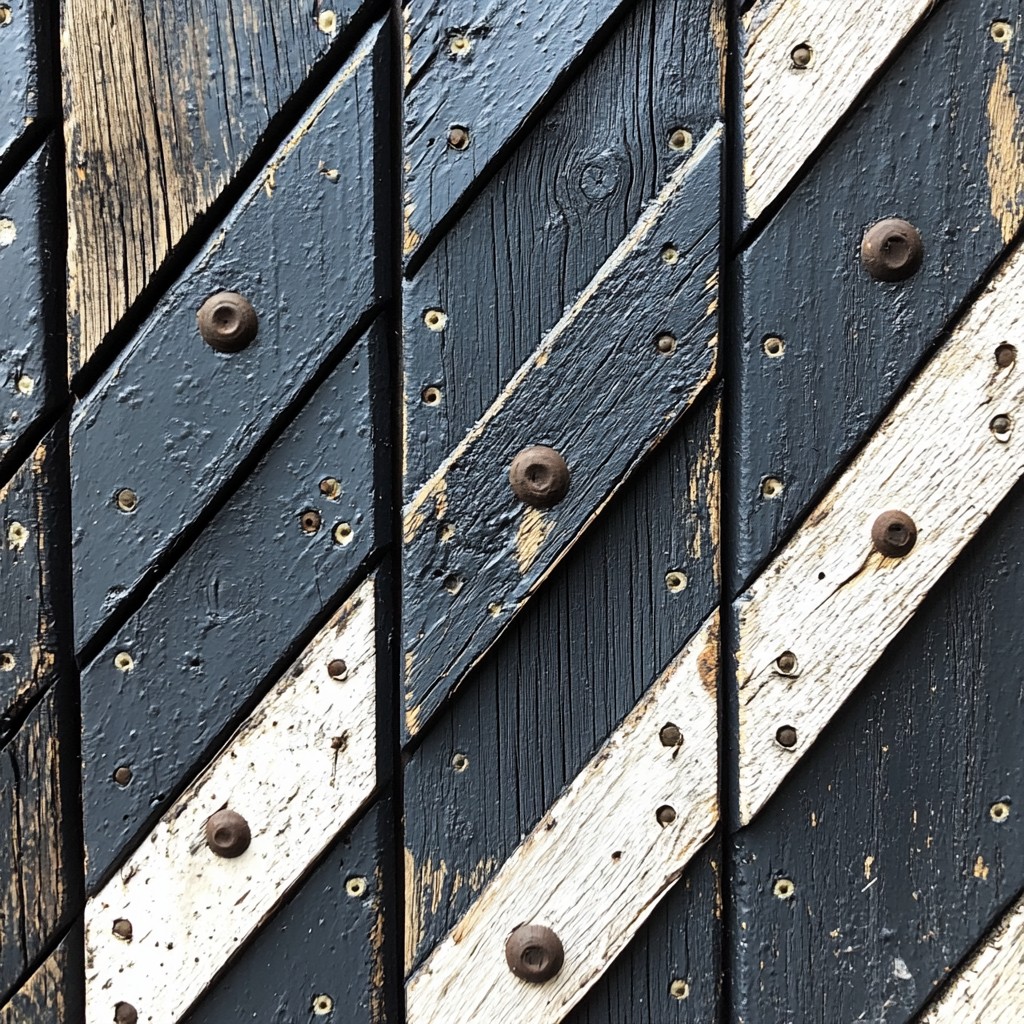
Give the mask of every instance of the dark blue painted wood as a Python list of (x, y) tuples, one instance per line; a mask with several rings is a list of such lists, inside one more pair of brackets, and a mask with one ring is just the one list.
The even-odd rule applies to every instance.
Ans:
[(0, 1006), (0, 1024), (77, 1024), (84, 1020), (84, 969), (82, 953), (82, 939), (79, 928), (75, 928), (17, 992), (6, 1005)]
[[(389, 113), (379, 68), (388, 33), (377, 27), (372, 52), (329, 97), (311, 125), (287, 144), (210, 244), (172, 288), (98, 388), (79, 408), (72, 427), (76, 644), (80, 652), (140, 585), (152, 583), (174, 550), (250, 466), (266, 436), (301, 403), (321, 367), (361, 331), (386, 290), (387, 267), (378, 261), (388, 215), (375, 191), (386, 145), (377, 121)], [(209, 295), (220, 290), (236, 290), (251, 300), (260, 318), (258, 337), (248, 349), (231, 355), (216, 352), (199, 337), (196, 310)], [(119, 514), (114, 495), (127, 486), (139, 495), (137, 512)]]
[[(388, 458), (385, 403), (377, 398), (379, 384), (384, 389), (382, 328), (374, 327), (340, 363), (282, 436), (155, 591), (82, 673), (84, 815), (89, 885), (97, 884), (143, 827), (160, 812), (211, 753), (211, 749), (339, 603), (340, 596), (351, 587), (385, 531), (378, 529), (377, 514), (387, 504), (388, 474), (374, 471)], [(299, 516), (308, 509), (319, 513), (323, 526), (314, 534), (303, 533)], [(321, 493), (320, 483), (329, 477), (341, 482), (341, 496), (335, 501)], [(353, 531), (348, 545), (335, 542), (334, 527), (348, 522)], [(130, 784), (121, 788), (112, 777), (123, 764), (134, 773)], [(114, 666), (118, 652), (128, 652), (135, 663), (130, 672)]]
[[(732, 970), (736, 1021), (875, 1021), (895, 1024), (909, 1020), (1024, 887), (1024, 763), (1019, 748), (1024, 725), (1024, 691), (1020, 655), (1024, 647), (1024, 563), (1021, 528), (1024, 517), (1024, 487), (1018, 486), (932, 592), (853, 697), (754, 822), (732, 838), (732, 899), (727, 925), (737, 945)], [(775, 881), (782, 876), (795, 882), (795, 897), (785, 902), (772, 895)], [(992, 820), (990, 807), (1000, 801), (1010, 804), (1009, 818), (1001, 824)]]
[[(426, 3), (420, 13), (411, 5), (414, 16), (408, 30), (414, 76), (408, 88), (405, 113), (407, 255), (412, 255), (439, 230), (455, 208), (467, 198), (477, 180), (487, 174), (534, 113), (548, 104), (592, 52), (595, 39), (627, 4), (620, 0), (591, 0), (583, 5), (573, 0), (556, 0), (539, 6), (511, 0), (461, 0), (457, 3)], [(457, 125), (469, 130), (470, 146), (460, 152), (447, 144), (449, 129)], [(469, 40), (469, 49), (461, 56), (452, 52), (453, 37)]]
[(49, 101), (51, 92), (47, 74), (40, 74), (40, 52), (45, 54), (46, 36), (49, 20), (49, 5), (43, 0), (4, 0), (0, 5), (0, 95), (3, 99), (0, 109), (0, 180), (13, 171), (26, 154), (25, 150), (40, 133), (42, 121), (51, 112)]
[[(714, 367), (716, 322), (713, 314), (718, 248), (719, 145), (713, 141), (651, 229), (601, 281), (598, 288), (560, 336), (542, 370), (534, 371), (507, 399), (474, 444), (445, 470), (444, 520), (454, 525), (453, 537), (443, 540), (433, 518), (435, 501), (428, 499), (424, 524), (406, 542), (403, 553), (403, 632), (406, 657), (407, 730), (421, 729), (468, 670), (504, 630), (541, 579), (590, 522), (595, 512), (669, 429)], [(532, 565), (522, 570), (516, 554), (516, 536), (525, 508), (509, 488), (508, 469), (517, 452), (533, 444), (549, 445), (562, 453), (573, 477), (568, 497), (546, 515), (549, 530)], [(678, 349), (668, 356), (659, 352), (654, 341), (664, 331), (678, 339)], [(660, 253), (669, 243), (678, 248), (678, 262), (669, 265)], [(454, 594), (447, 582), (453, 578), (462, 582)], [(496, 614), (489, 609), (493, 601), (501, 606)]]
[[(424, 734), (422, 743), (409, 757), (405, 779), (405, 842), (411, 862), (407, 869), (406, 898), (412, 905), (409, 918), (422, 924), (412, 943), (415, 967), (462, 916), (487, 882), (717, 604), (717, 446), (713, 441), (718, 387), (712, 389), (601, 515), (595, 525)], [(715, 1007), (718, 946), (705, 860), (688, 875), (696, 895), (667, 898), (670, 908), (651, 927), (654, 938), (674, 931), (672, 943), (637, 940), (625, 955), (631, 968), (612, 967), (613, 977), (583, 1003), (575, 1024), (609, 1020), (631, 1024), (654, 1024), (703, 1019), (690, 1009)], [(684, 969), (693, 974), (694, 1003), (686, 1008), (660, 998)], [(669, 592), (664, 577), (675, 569), (688, 577), (686, 590)], [(689, 936), (689, 969), (680, 958), (679, 936)], [(451, 762), (456, 753), (466, 758), (467, 766), (458, 772)], [(657, 1017), (655, 1007), (672, 1006), (672, 1015)], [(586, 899), (587, 879), (579, 879), (579, 899)]]
[[(326, 856), (186, 1016), (182, 1024), (230, 1024), (252, 1021), (280, 1024), (323, 1021), (327, 1024), (385, 1024), (394, 1019), (395, 921), (388, 916), (385, 865), (391, 858), (391, 804), (380, 800), (353, 829), (334, 844)], [(348, 895), (346, 883), (355, 877), (367, 882), (365, 896)]]
[[(733, 594), (741, 590), (857, 448), (1003, 250), (1004, 238), (994, 214), (989, 165), (993, 131), (987, 110), (999, 74), (1006, 74), (1005, 87), (1018, 97), (1024, 88), (1024, 52), (1017, 43), (1024, 28), (1015, 6), (988, 0), (951, 0), (939, 6), (778, 213), (740, 258), (736, 272), (741, 304), (738, 350), (731, 362), (731, 489), (736, 505), (727, 519), (736, 556), (726, 583)], [(893, 215), (913, 222), (924, 236), (923, 268), (908, 282), (888, 283), (874, 281), (860, 266), (859, 247), (866, 226)], [(1008, 17), (1017, 24), (1014, 44), (1006, 50), (991, 38), (991, 22)], [(785, 339), (784, 357), (771, 359), (763, 351), (764, 338), (774, 335)], [(781, 479), (785, 489), (773, 500), (761, 497), (762, 480), (770, 476)], [(1016, 186), (1024, 191), (1024, 169)]]
[[(54, 181), (49, 146), (34, 155), (0, 194), (0, 342), (0, 482), (4, 482), (18, 461), (28, 455), (38, 420), (62, 401), (67, 392), (64, 341), (54, 329), (54, 311), (49, 307), (54, 291), (53, 259), (57, 245), (48, 186)], [(0, 29), (0, 46), (2, 50), (4, 30)]]

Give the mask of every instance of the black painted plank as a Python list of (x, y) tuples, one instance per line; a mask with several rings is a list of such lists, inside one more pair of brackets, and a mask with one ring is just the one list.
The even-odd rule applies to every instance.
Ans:
[[(247, 706), (299, 650), (295, 649), (329, 616), (382, 536), (376, 514), (386, 506), (388, 474), (378, 464), (389, 457), (384, 431), (387, 406), (376, 398), (384, 342), (380, 327), (375, 327), (340, 363), (283, 435), (174, 568), (82, 674), (84, 810), (89, 884), (96, 884), (143, 826), (161, 811)], [(314, 534), (305, 533), (299, 519), (306, 510), (318, 513), (322, 524)], [(322, 480), (339, 480), (341, 493), (336, 500), (321, 492)], [(120, 787), (112, 777), (119, 766), (131, 767), (132, 780)], [(334, 540), (335, 527), (346, 522), (353, 532), (344, 544)], [(119, 653), (128, 652), (134, 666), (123, 672), (114, 662)]]
[[(771, 222), (740, 259), (737, 270), (742, 306), (741, 338), (730, 384), (735, 415), (729, 446), (734, 453), (731, 484), (737, 505), (731, 521), (736, 562), (729, 567), (728, 588), (738, 593), (839, 470), (899, 392), (952, 315), (999, 256), (1024, 206), (1024, 163), (1020, 159), (1019, 125), (1008, 115), (993, 116), (1024, 89), (1024, 54), (1016, 43), (1006, 48), (992, 39), (991, 22), (1010, 16), (1019, 40), (1024, 20), (997, 0), (950, 0), (938, 7)], [(926, 251), (920, 272), (903, 283), (874, 281), (860, 266), (859, 247), (866, 226), (895, 215), (919, 227)], [(781, 336), (786, 347), (781, 358), (769, 358), (763, 347), (768, 336)], [(774, 499), (761, 496), (764, 478), (779, 478), (784, 488)]]
[[(50, 198), (47, 190), (53, 178), (49, 145), (31, 158), (0, 194), (0, 320), (0, 481), (4, 480), (24, 454), (25, 438), (31, 435), (38, 419), (59, 404), (67, 394), (63, 340), (53, 328), (53, 310), (47, 307), (54, 293), (53, 260), (55, 246)], [(0, 47), (4, 30), (0, 28)]]
[(0, 1007), (0, 1024), (80, 1024), (84, 1019), (84, 970), (81, 934), (75, 929), (31, 976), (6, 1005)]
[[(408, 499), (475, 423), (598, 270), (689, 153), (671, 148), (668, 139), (680, 127), (698, 141), (713, 127), (719, 111), (720, 42), (724, 37), (717, 5), (704, 0), (639, 0), (613, 36), (524, 140), (405, 286), (406, 463), (404, 495)], [(434, 20), (445, 14), (450, 24), (459, 24), (463, 13), (445, 0), (412, 4), (410, 32), (416, 32), (420, 18)], [(441, 309), (448, 317), (443, 333), (426, 332), (423, 317), (431, 309)], [(429, 406), (419, 400), (424, 388), (438, 387), (442, 401)]]
[(44, 38), (48, 20), (46, 3), (42, 0), (4, 0), (0, 7), (0, 95), (3, 99), (0, 109), (0, 177), (5, 176), (26, 155), (24, 151), (36, 133), (40, 120), (50, 112), (47, 101), (50, 91), (45, 76), (40, 75), (39, 47)]
[[(403, 556), (403, 618), (407, 733), (419, 731), (509, 622), (606, 501), (667, 432), (714, 373), (720, 143), (715, 132), (700, 144), (677, 190), (659, 198), (657, 210), (642, 221), (649, 227), (630, 241), (609, 271), (602, 269), (586, 302), (576, 309), (554, 342), (476, 436), (406, 508)], [(545, 514), (525, 507), (514, 495), (508, 483), (509, 467), (517, 452), (533, 444), (550, 445), (563, 455), (573, 479), (567, 498)], [(678, 341), (674, 352), (663, 354), (654, 342), (666, 331)], [(662, 257), (665, 247), (674, 245), (678, 258), (669, 263)], [(452, 524), (451, 536), (444, 535), (443, 524)]]
[[(714, 439), (717, 388), (713, 388), (601, 515), (591, 531), (476, 670), (410, 756), (405, 775), (407, 972), (416, 966), (465, 913), (480, 890), (578, 772), (717, 604), (717, 444)], [(650, 949), (650, 977), (663, 975), (663, 951)], [(669, 591), (665, 576), (677, 570), (689, 581), (683, 590)], [(466, 759), (463, 771), (452, 766), (456, 754)], [(586, 879), (580, 879), (580, 899), (586, 899)]]
[[(344, 1024), (384, 1024), (393, 1019), (394, 922), (390, 921), (387, 862), (391, 859), (391, 803), (382, 799), (344, 836), (337, 841), (319, 864), (185, 1017), (182, 1024), (234, 1024), (249, 1021), (283, 1024), (320, 1020)], [(365, 894), (354, 897), (346, 887), (354, 879), (366, 882)]]
[(710, 1024), (720, 1019), (722, 934), (720, 924), (720, 895), (721, 841), (717, 836), (700, 849), (677, 883), (670, 889), (632, 941), (586, 997), (565, 1020), (565, 1024)]
[[(389, 109), (381, 93), (387, 32), (378, 26), (371, 34), (372, 50), (356, 67), (349, 65), (317, 101), (308, 120), (284, 146), (211, 243), (171, 289), (94, 394), (79, 407), (72, 428), (76, 641), (79, 652), (142, 581), (151, 581), (175, 543), (193, 528), (222, 490), (229, 491), (274, 424), (301, 400), (324, 363), (366, 326), (369, 313), (382, 298), (388, 273), (376, 254), (386, 242), (384, 212), (374, 192), (384, 146), (377, 119)], [(209, 295), (221, 290), (239, 291), (252, 302), (260, 318), (257, 339), (241, 353), (222, 354), (208, 346), (197, 333), (196, 310)], [(120, 513), (114, 496), (125, 487), (139, 495), (135, 513)]]
[[(1020, 524), (1024, 521), (1024, 487), (1018, 485), (879, 661), (869, 677), (753, 823), (733, 837), (733, 903), (728, 926), (737, 942), (732, 972), (737, 1021), (908, 1021), (1024, 887), (1024, 763), (1019, 750), (1024, 726), (1024, 690), (1019, 656), (1024, 647), (1024, 562)], [(772, 893), (779, 877), (794, 881), (794, 897), (782, 901)], [(1005, 822), (993, 821), (991, 808), (1002, 801), (1010, 808)]]
[(70, 645), (70, 621), (62, 607), (68, 600), (66, 524), (67, 514), (67, 449), (65, 420), (41, 443), (8, 484), (0, 490), (0, 745), (7, 740), (29, 708), (57, 678), (62, 660)]
[(61, 928), (81, 909), (80, 855), (75, 841), (77, 810), (75, 801), (73, 743), (67, 721), (61, 722), (61, 710), (66, 718), (68, 696), (53, 686), (27, 717), (19, 730), (0, 752), (0, 834), (4, 839), (0, 860), (0, 1006), (25, 974), (35, 967)]

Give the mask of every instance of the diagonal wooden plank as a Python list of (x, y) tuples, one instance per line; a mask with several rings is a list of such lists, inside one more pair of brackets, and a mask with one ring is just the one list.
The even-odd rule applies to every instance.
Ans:
[[(562, 1020), (621, 951), (714, 828), (717, 817), (717, 713), (718, 623), (715, 611), (510, 858), (448, 937), (440, 944), (408, 983), (408, 1019), (413, 1024), (460, 1020), (500, 1020), (505, 1024), (553, 1024)], [(525, 923), (553, 929), (564, 950), (564, 966), (545, 984), (532, 984), (513, 976), (506, 961), (506, 939)], [(666, 745), (659, 736), (664, 725), (684, 721), (687, 732), (682, 745)]]
[(62, 53), (67, 163), (69, 319), (71, 373), (85, 364), (182, 238), (222, 192), (276, 118), (332, 49), (349, 45), (347, 27), (368, 6), (361, 0), (335, 0), (313, 4), (283, 4), (262, 0), (100, 0), (62, 0)]
[[(906, 394), (786, 548), (738, 601), (739, 809), (741, 823), (749, 822), (794, 766), (973, 535), (1024, 472), (1024, 433), (1016, 421), (1024, 406), (1024, 377), (1011, 342), (1024, 323), (1024, 250), (1018, 247), (942, 348), (917, 377)], [(878, 516), (889, 510), (902, 510), (916, 524), (917, 540), (902, 558), (887, 557), (873, 545), (872, 532)]]
[[(78, 407), (72, 426), (73, 503), (76, 537), (74, 555), (77, 650), (81, 651), (107, 619), (140, 585), (158, 575), (169, 549), (202, 517), (204, 511), (303, 397), (338, 350), (353, 339), (383, 295), (382, 275), (375, 256), (378, 219), (373, 185), (381, 170), (374, 128), (382, 103), (375, 68), (387, 43), (387, 33), (378, 25), (312, 106), (290, 139), (281, 147), (213, 239), (169, 292), (95, 392)], [(240, 293), (255, 308), (259, 327), (254, 341), (241, 351), (226, 353), (205, 344), (197, 325), (197, 311), (209, 296), (224, 291)], [(115, 496), (126, 487), (138, 497), (131, 515), (119, 511)]]
[(1018, 1024), (1024, 1014), (1024, 899), (1019, 898), (969, 961), (949, 980), (936, 1001), (919, 1019), (919, 1024)]
[(6, 1005), (0, 1006), (0, 1024), (60, 1024), (81, 1020), (83, 1012), (81, 977), (83, 973), (80, 930), (76, 928), (71, 933), (31, 976)]
[(387, 503), (385, 404), (378, 401), (378, 359), (383, 357), (381, 328), (375, 326), (342, 360), (219, 513), (139, 609), (82, 673), (82, 721), (83, 803), (89, 885), (97, 885), (130, 844), (204, 763), (301, 643), (347, 591), (379, 544), (378, 516)]
[[(174, 1024), (372, 794), (376, 781), (374, 581), (370, 579), (346, 602), (208, 766), (160, 820), (141, 847), (86, 907), (86, 1019), (89, 1024), (107, 1024), (120, 1004), (129, 1004), (145, 1024)], [(243, 817), (249, 840), (218, 857), (209, 844), (211, 820), (226, 809)]]
[[(704, 139), (579, 297), (473, 428), (406, 505), (404, 516), (403, 583), (406, 710), (406, 732), (415, 735), (514, 617), (525, 601), (629, 474), (713, 378), (715, 367), (720, 128)], [(518, 501), (509, 486), (509, 467), (518, 452), (537, 443), (556, 448), (567, 462), (571, 479), (569, 496), (552, 509), (531, 508)]]
[(839, 4), (828, 4), (815, 0), (760, 0), (745, 17), (746, 32), (743, 63), (743, 163), (746, 217), (753, 222), (770, 206), (850, 108), (908, 34), (935, 5), (938, 0), (909, 0), (900, 4), (882, 0), (852, 0)]

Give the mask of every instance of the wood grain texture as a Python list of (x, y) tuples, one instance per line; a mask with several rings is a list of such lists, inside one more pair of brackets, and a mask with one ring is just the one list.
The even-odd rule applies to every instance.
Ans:
[[(1024, 372), (1018, 362), (1004, 369), (996, 365), (996, 348), (1024, 326), (1024, 250), (1018, 248), (800, 531), (737, 603), (739, 642), (736, 676), (739, 694), (738, 797), (741, 823), (749, 822), (799, 760), (935, 584), (1024, 471), (1024, 433), (1014, 421), (1024, 405)], [(885, 558), (872, 547), (871, 532), (876, 516), (889, 509), (903, 510), (915, 521), (919, 535), (913, 549), (902, 559)], [(775, 741), (778, 728), (794, 726), (799, 740), (788, 749)], [(775, 662), (784, 651), (796, 655), (797, 671), (784, 673)], [(1011, 417), (1009, 433), (995, 433), (990, 423), (1002, 413)]]
[[(220, 745), (228, 731), (297, 654), (297, 648), (332, 610), (378, 544), (377, 510), (387, 507), (387, 473), (376, 473), (378, 460), (386, 465), (388, 450), (381, 422), (387, 407), (377, 400), (383, 339), (376, 327), (342, 361), (192, 547), (82, 675), (84, 815), (90, 885), (95, 884), (135, 838)], [(299, 519), (307, 510), (320, 516), (320, 529), (305, 533)], [(339, 480), (342, 490), (337, 500), (321, 492), (324, 479)], [(123, 765), (133, 772), (129, 786), (118, 786), (112, 774)], [(334, 531), (344, 523), (352, 530), (338, 543)]]
[[(670, 133), (681, 126), (697, 141), (713, 128), (719, 112), (718, 6), (704, 0), (638, 1), (615, 32), (445, 235), (404, 288), (405, 448), (405, 501), (409, 499), (480, 418), (584, 289), (690, 152), (669, 146)], [(407, 6), (412, 25), (429, 10), (453, 10), (446, 0)], [(426, 331), (423, 316), (434, 308), (446, 316), (443, 332)], [(432, 406), (421, 401), (424, 388), (438, 387), (442, 399)]]
[[(1008, 229), (1020, 226), (1022, 207), (1009, 202), (1024, 199), (1024, 151), (1019, 150), (1022, 128), (1008, 96), (1020, 97), (1024, 83), (1024, 26), (1018, 9), (992, 0), (947, 0), (929, 17), (779, 211), (742, 256), (736, 268), (742, 321), (730, 383), (734, 409), (727, 444), (737, 455), (728, 471), (737, 506), (729, 527), (736, 558), (726, 585), (734, 594), (747, 585), (824, 492), (895, 399), (1004, 250)], [(873, 280), (860, 265), (859, 248), (866, 227), (894, 215), (911, 221), (923, 236), (924, 260), (920, 271), (906, 282), (886, 283)], [(992, 39), (992, 22), (1010, 17), (1014, 34), (1009, 47)], [(783, 357), (770, 358), (763, 347), (767, 337), (783, 339)], [(782, 492), (765, 499), (761, 487), (769, 476), (782, 482)]]
[[(425, 2), (406, 36), (411, 55), (406, 60), (416, 72), (407, 89), (405, 109), (405, 253), (408, 258), (436, 231), (533, 115), (584, 60), (596, 36), (625, 5), (623, 0), (592, 0), (586, 5), (560, 0), (538, 7), (509, 0), (464, 0), (454, 5)], [(469, 129), (470, 145), (462, 152), (447, 145), (448, 131), (454, 124)], [(458, 37), (470, 42), (466, 53), (452, 52), (452, 39)], [(514, 77), (516, 86), (511, 94), (507, 85)]]
[(0, 176), (6, 176), (26, 156), (25, 150), (41, 132), (46, 118), (52, 114), (47, 74), (40, 75), (40, 44), (45, 42), (49, 27), (47, 5), (36, 0), (5, 0), (0, 11), (0, 96), (3, 100), (0, 110)]
[[(102, 891), (89, 900), (85, 913), (87, 1023), (106, 1021), (121, 1001), (133, 1005), (146, 1024), (176, 1022), (373, 793), (376, 781), (374, 584), (371, 578), (344, 604), (218, 754), (185, 791)], [(211, 815), (226, 807), (243, 815), (252, 833), (251, 846), (239, 857), (220, 858), (208, 848), (204, 830)], [(117, 920), (130, 921), (134, 937), (128, 942), (113, 931)], [(347, 678), (337, 681), (327, 670), (337, 658), (347, 665)]]
[(69, 623), (62, 619), (57, 603), (67, 597), (66, 561), (68, 552), (63, 533), (66, 514), (67, 445), (62, 436), (66, 421), (37, 446), (31, 457), (0, 491), (0, 744), (6, 741), (27, 710), (58, 677), (62, 652), (67, 651)]
[(1018, 901), (980, 948), (947, 984), (939, 999), (920, 1019), (920, 1024), (1016, 1024), (1024, 1013), (1024, 901)]
[[(770, 206), (850, 108), (914, 26), (935, 6), (936, 0), (917, 0), (896, 4), (881, 0), (859, 0), (838, 5), (825, 5), (816, 0), (762, 0), (744, 18), (750, 29), (744, 40), (743, 73), (743, 166), (746, 217), (753, 222)], [(810, 65), (795, 67), (791, 55), (794, 48), (807, 44), (813, 51)]]
[[(1024, 888), (1024, 770), (1019, 739), (1024, 728), (1024, 692), (1019, 665), (1024, 642), (1024, 561), (1021, 557), (1024, 485), (1018, 484), (965, 549), (955, 568), (934, 585), (915, 616), (886, 649), (856, 693), (753, 822), (733, 836), (728, 930), (737, 939), (731, 969), (736, 1022), (791, 1021), (911, 1021), (982, 940)], [(793, 898), (778, 899), (773, 888), (783, 877), (794, 882)]]
[[(336, 42), (348, 46), (347, 25), (364, 5), (362, 0), (332, 0), (307, 4), (280, 4), (261, 0), (129, 2), (62, 0), (62, 55), (67, 159), (69, 314), (72, 372), (84, 365), (187, 231), (223, 191), (277, 116)], [(319, 17), (330, 10), (334, 19)]]
[(0, 1006), (0, 1024), (74, 1024), (83, 1019), (84, 1010), (80, 979), (82, 973), (81, 934), (74, 930), (30, 977), (6, 1005)]
[[(375, 130), (377, 117), (388, 109), (376, 79), (388, 35), (378, 26), (317, 100), (207, 247), (174, 285), (94, 393), (77, 409), (72, 429), (76, 633), (79, 651), (142, 582), (158, 575), (170, 547), (201, 518), (210, 503), (236, 483), (238, 471), (259, 451), (268, 433), (294, 413), (322, 368), (365, 328), (367, 317), (382, 298), (384, 275), (377, 261), (379, 222), (375, 183), (383, 170)], [(229, 355), (215, 351), (198, 335), (196, 311), (208, 296), (222, 290), (238, 291), (252, 302), (259, 317), (259, 333), (248, 349)], [(119, 514), (114, 497), (125, 486), (138, 494), (138, 507), (131, 515)]]
[[(411, 1024), (462, 1019), (498, 1020), (534, 1024), (561, 1021), (629, 941), (717, 823), (717, 719), (718, 619), (716, 610), (702, 627), (497, 873), (452, 932), (435, 949), (407, 984), (407, 1015)], [(518, 925), (530, 923), (552, 927), (565, 947), (565, 966), (545, 985), (531, 985), (512, 976), (504, 956), (505, 940)], [(664, 745), (658, 735), (665, 723), (685, 721), (688, 733), (682, 746)], [(658, 817), (667, 807), (675, 810), (668, 822)]]
[[(382, 862), (390, 855), (392, 818), (390, 802), (381, 799), (344, 835), (334, 843), (324, 859), (272, 917), (185, 1018), (186, 1024), (224, 1024), (228, 1022), (265, 1021), (275, 1024), (323, 1020), (343, 1024), (387, 1024), (391, 1019), (385, 985), (392, 984), (388, 932), (393, 929)], [(346, 889), (351, 880), (364, 880), (367, 886), (362, 896), (354, 896)]]
[[(26, 435), (30, 435), (39, 418), (58, 404), (67, 393), (63, 342), (55, 328), (49, 304), (54, 289), (52, 213), (46, 186), (53, 180), (52, 153), (48, 146), (33, 156), (0, 194), (0, 279), (5, 284), (0, 292), (0, 426), (0, 480), (5, 480), (22, 456)], [(4, 30), (0, 27), (0, 48)]]
[(0, 836), (4, 836), (0, 862), (0, 1006), (11, 996), (16, 985), (39, 961), (60, 930), (81, 907), (79, 857), (73, 841), (72, 823), (77, 815), (70, 783), (71, 774), (62, 757), (69, 731), (61, 723), (57, 688), (51, 688), (28, 716), (15, 736), (0, 751)]
[[(416, 734), (514, 616), (532, 592), (633, 469), (707, 385), (715, 372), (717, 255), (720, 131), (709, 133), (578, 298), (479, 421), (408, 503), (404, 511), (403, 590), (407, 734)], [(508, 467), (517, 452), (531, 444), (548, 444), (563, 453), (573, 478), (569, 498), (539, 518), (544, 523), (526, 567), (518, 552), (523, 516), (539, 516), (518, 502), (507, 484)], [(679, 342), (670, 355), (659, 353), (654, 341), (666, 331)], [(664, 247), (675, 246), (679, 259), (664, 260)], [(454, 528), (450, 537), (440, 529), (448, 523)]]
[[(718, 599), (718, 389), (714, 385), (604, 510), (591, 529), (466, 681), (409, 756), (404, 778), (406, 866), (406, 970), (411, 972), (468, 910), (473, 900), (571, 781), (716, 606)], [(652, 947), (642, 974), (652, 984), (667, 990), (673, 976), (667, 974), (658, 947)], [(644, 1012), (631, 998), (632, 980), (625, 989), (606, 985), (606, 998)], [(712, 947), (693, 946), (693, 956), (713, 972), (717, 954)], [(684, 577), (686, 588), (670, 590), (665, 579), (673, 571)], [(694, 922), (697, 932), (709, 923)]]

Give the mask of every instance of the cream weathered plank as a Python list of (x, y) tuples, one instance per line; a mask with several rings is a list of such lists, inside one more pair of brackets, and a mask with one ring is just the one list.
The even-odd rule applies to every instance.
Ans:
[[(201, 775), (179, 799), (86, 910), (86, 1016), (89, 1024), (108, 1024), (120, 1002), (133, 1006), (144, 1024), (168, 1024), (179, 1019), (228, 960), (372, 794), (375, 783), (375, 735), (374, 581), (370, 578), (336, 614)], [(225, 807), (242, 814), (252, 831), (251, 846), (237, 858), (219, 858), (206, 846), (204, 825), (213, 813)], [(130, 941), (114, 933), (116, 921), (130, 921)], [(345, 662), (345, 673), (327, 671), (336, 658)]]
[[(708, 618), (687, 645), (509, 859), (461, 921), (437, 947), (408, 984), (408, 1018), (411, 1024), (447, 1024), (458, 1021), (500, 1021), (504, 1024), (558, 1023), (597, 981), (675, 881), (689, 859), (710, 834), (717, 820), (717, 726), (718, 612)], [(505, 941), (514, 928), (525, 923), (544, 925), (558, 934), (565, 951), (565, 963), (553, 980), (534, 985), (513, 976), (505, 960)], [(674, 723), (684, 735), (680, 744), (662, 742), (662, 728)]]
[[(1024, 406), (1024, 372), (1013, 349), (1004, 347), (1024, 328), (1024, 250), (1018, 248), (841, 478), (778, 557), (738, 601), (739, 795), (741, 821), (746, 824), (768, 799), (910, 617), (926, 595), (1024, 471), (1024, 432), (1013, 422)], [(871, 528), (880, 512), (899, 509), (914, 519), (918, 532), (916, 544), (903, 558), (885, 558), (872, 547)], [(796, 729), (796, 743), (785, 747), (776, 738), (782, 726)]]
[(938, 1000), (923, 1015), (918, 1024), (1016, 1024), (1024, 1018), (1024, 899), (1017, 902), (988, 937), (982, 946), (946, 985)]
[[(906, 36), (934, 4), (936, 0), (908, 0), (899, 4), (886, 0), (849, 0), (843, 3), (826, 3), (821, 0), (762, 0), (746, 15), (747, 33), (744, 61), (744, 174), (747, 218), (754, 220), (771, 204)], [(810, 63), (798, 67), (793, 54), (799, 46), (808, 48)]]

